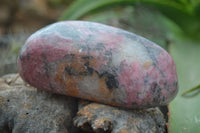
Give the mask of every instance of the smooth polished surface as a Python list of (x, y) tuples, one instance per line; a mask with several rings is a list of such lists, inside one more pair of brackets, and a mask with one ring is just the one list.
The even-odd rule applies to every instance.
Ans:
[(60, 94), (76, 97), (106, 104), (128, 108), (145, 108), (163, 105), (167, 104), (174, 98), (177, 93), (178, 89), (176, 68), (173, 60), (169, 54), (163, 49), (149, 40), (129, 32), (116, 28), (97, 23), (81, 21), (63, 21), (48, 26), (38, 31), (28, 38), (21, 50), (18, 60), (18, 70), (22, 78), (31, 85), (37, 88)]

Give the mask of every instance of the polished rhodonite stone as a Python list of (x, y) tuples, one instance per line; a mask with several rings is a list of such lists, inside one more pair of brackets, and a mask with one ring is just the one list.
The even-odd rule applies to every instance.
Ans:
[(176, 68), (173, 60), (169, 54), (163, 49), (152, 42), (144, 38), (129, 32), (113, 27), (91, 22), (77, 21), (65, 21), (50, 25), (38, 31), (29, 37), (20, 52), (18, 60), (18, 70), (22, 78), (31, 85), (37, 88), (60, 94), (76, 97), (106, 104), (128, 108), (144, 108), (158, 106), (167, 104), (174, 98), (177, 93), (178, 88)]

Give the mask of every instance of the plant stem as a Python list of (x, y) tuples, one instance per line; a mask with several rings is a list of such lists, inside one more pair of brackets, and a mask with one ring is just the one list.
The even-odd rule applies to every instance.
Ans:
[(200, 84), (195, 87), (186, 91), (182, 93), (182, 97), (183, 96), (198, 89), (200, 89)]

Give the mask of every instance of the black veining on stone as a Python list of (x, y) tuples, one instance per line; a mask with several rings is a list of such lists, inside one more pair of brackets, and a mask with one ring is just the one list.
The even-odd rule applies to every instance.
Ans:
[[(86, 69), (87, 70), (83, 71), (75, 70), (74, 68), (70, 66), (66, 66), (65, 68), (65, 72), (70, 75), (73, 76), (80, 76), (78, 75), (85, 76), (92, 76), (94, 72), (95, 73), (97, 74), (99, 78), (104, 78), (108, 89), (111, 90), (115, 88), (118, 88), (119, 84), (118, 79), (117, 81), (115, 74), (116, 76), (115, 72), (109, 73), (111, 72), (105, 71), (101, 73), (100, 73), (96, 70), (90, 66), (90, 60), (94, 58), (91, 56), (82, 56), (84, 57), (80, 57), (84, 60), (84, 64), (83, 64)], [(72, 58), (71, 61), (72, 62), (73, 62), (75, 58)], [(65, 57), (72, 57), (66, 55)], [(112, 73), (113, 73), (115, 73), (113, 75)]]
[(99, 75), (101, 77), (105, 77), (106, 84), (108, 88), (109, 90), (110, 88), (110, 90), (114, 88), (118, 88), (119, 84), (118, 80), (116, 79), (114, 75), (108, 72), (105, 72)]

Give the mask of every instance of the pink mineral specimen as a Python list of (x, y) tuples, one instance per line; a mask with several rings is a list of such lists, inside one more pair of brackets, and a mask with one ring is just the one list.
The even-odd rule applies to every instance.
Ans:
[(144, 38), (129, 32), (109, 26), (97, 23), (81, 21), (63, 21), (48, 26), (38, 31), (29, 37), (20, 52), (18, 60), (18, 70), (22, 78), (31, 85), (37, 88), (60, 94), (76, 97), (110, 105), (128, 108), (145, 108), (158, 106), (167, 104), (176, 96), (178, 89), (176, 68), (173, 60), (169, 54), (165, 50), (154, 43)]

